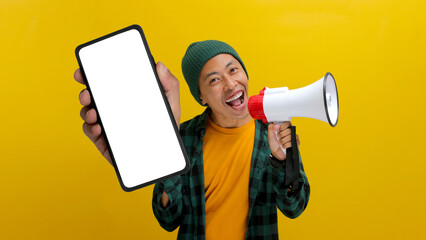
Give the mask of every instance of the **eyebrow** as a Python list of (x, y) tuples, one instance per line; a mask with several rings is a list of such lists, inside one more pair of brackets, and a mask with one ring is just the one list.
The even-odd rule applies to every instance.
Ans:
[(204, 80), (206, 80), (211, 76), (219, 73), (217, 72), (211, 72), (207, 74), (204, 78)]
[[(211, 72), (205, 75), (207, 76), (204, 77), (204, 81), (205, 80), (209, 77), (215, 74), (219, 74), (220, 73), (213, 71), (215, 72)], [(229, 67), (231, 65), (235, 63), (235, 60), (231, 60), (230, 63), (229, 61), (225, 67), (225, 69)]]

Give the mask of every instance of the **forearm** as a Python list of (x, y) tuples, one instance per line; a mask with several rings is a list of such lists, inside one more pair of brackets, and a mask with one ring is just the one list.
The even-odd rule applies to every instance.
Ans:
[(276, 202), (278, 207), (282, 213), (286, 216), (290, 218), (295, 218), (299, 216), (305, 209), (308, 203), (310, 195), (310, 186), (302, 165), (302, 162), (300, 162), (300, 176), (298, 180), (299, 186), (296, 190), (289, 186), (285, 186), (285, 167), (280, 169), (281, 168), (272, 167), (273, 181), (274, 181), (273, 186), (274, 190), (277, 194)]
[(183, 206), (182, 199), (180, 177), (178, 176), (167, 180), (163, 182), (157, 183), (154, 188), (152, 204), (154, 214), (157, 219), (159, 223), (164, 229), (168, 231), (172, 231), (180, 225)]

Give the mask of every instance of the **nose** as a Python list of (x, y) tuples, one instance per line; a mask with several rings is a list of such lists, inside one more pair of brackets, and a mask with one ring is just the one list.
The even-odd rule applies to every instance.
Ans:
[(237, 81), (236, 81), (231, 77), (224, 77), (224, 90), (226, 91), (233, 90), (237, 85)]

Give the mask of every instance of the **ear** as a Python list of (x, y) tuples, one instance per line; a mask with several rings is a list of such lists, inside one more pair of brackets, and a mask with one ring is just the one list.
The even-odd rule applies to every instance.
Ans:
[(203, 106), (207, 104), (204, 100), (202, 96), (201, 92), (199, 92), (201, 103)]

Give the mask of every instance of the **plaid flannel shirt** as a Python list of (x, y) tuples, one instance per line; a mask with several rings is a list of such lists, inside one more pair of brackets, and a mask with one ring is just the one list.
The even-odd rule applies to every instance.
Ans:
[[(206, 228), (205, 211), (205, 198), (203, 156), (202, 152), (203, 138), (206, 131), (206, 122), (210, 111), (208, 107), (204, 113), (180, 125), (180, 133), (191, 164), (191, 170), (183, 175), (170, 178), (162, 182), (157, 183), (154, 187), (152, 205), (154, 214), (161, 226), (168, 231), (173, 231), (179, 226), (178, 239), (205, 239)], [(270, 161), (270, 150), (268, 142), (268, 132), (267, 125), (257, 120), (250, 174), (249, 189), (249, 200), (248, 223), (246, 234), (246, 239), (278, 239), (277, 208), (286, 216), (290, 218), (297, 218), (307, 206), (310, 194), (310, 187), (302, 165), (300, 170), (299, 185), (298, 189), (291, 191), (284, 185), (285, 169), (271, 166)], [(170, 200), (168, 205), (164, 209), (160, 201), (163, 191), (167, 193)]]

